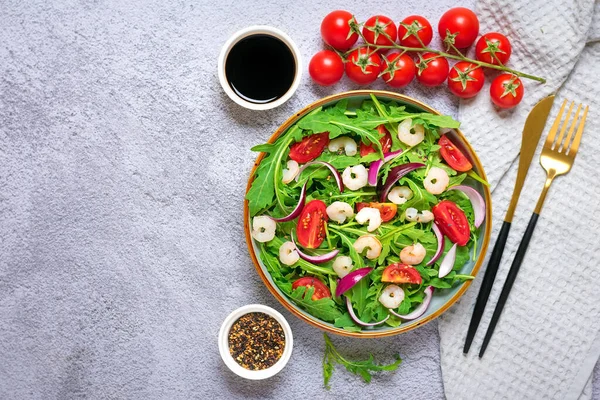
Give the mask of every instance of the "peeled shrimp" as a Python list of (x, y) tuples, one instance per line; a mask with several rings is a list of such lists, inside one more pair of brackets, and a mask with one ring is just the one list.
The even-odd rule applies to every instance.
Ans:
[(398, 308), (404, 299), (405, 295), (403, 290), (397, 285), (392, 284), (385, 287), (381, 294), (379, 298), (379, 302), (385, 307), (389, 309), (394, 309)]
[(287, 168), (283, 170), (282, 177), (282, 182), (285, 184), (289, 183), (298, 175), (299, 171), (300, 170), (299, 165), (296, 161), (292, 160), (288, 160), (287, 163)]
[(380, 212), (378, 209), (367, 207), (360, 210), (357, 214), (355, 219), (359, 224), (363, 225), (368, 222), (367, 231), (371, 232), (375, 230), (380, 226), (382, 221)]
[(354, 214), (353, 208), (347, 203), (339, 201), (336, 201), (326, 208), (327, 216), (328, 214), (329, 219), (339, 223), (343, 223), (347, 218), (351, 218)]
[(392, 188), (389, 193), (387, 197), (392, 203), (399, 205), (403, 204), (413, 197), (413, 192), (409, 187), (405, 186), (397, 186)]
[(352, 167), (348, 167), (343, 171), (342, 176), (343, 183), (348, 189), (353, 190), (358, 190), (367, 185), (368, 181), (368, 170), (361, 164)]
[(432, 167), (429, 171), (423, 182), (425, 189), (432, 194), (436, 195), (442, 193), (447, 187), (449, 183), (449, 177), (447, 173), (444, 169), (437, 167)]
[(338, 152), (342, 147), (347, 156), (352, 156), (356, 155), (357, 151), (357, 143), (352, 138), (345, 136), (341, 136), (330, 141), (328, 145), (328, 150), (331, 152)]
[(421, 124), (416, 124), (412, 127), (412, 119), (409, 118), (401, 122), (398, 127), (398, 137), (400, 141), (409, 146), (416, 146), (424, 140), (424, 128)]
[(352, 270), (353, 264), (352, 259), (348, 256), (338, 256), (333, 263), (333, 269), (340, 278), (342, 278), (348, 274)]
[(371, 235), (363, 235), (356, 240), (353, 245), (354, 249), (360, 254), (367, 248), (366, 257), (371, 260), (378, 258), (381, 253), (382, 247), (381, 243), (375, 236)]
[(404, 248), (400, 253), (400, 259), (402, 263), (410, 265), (415, 265), (420, 264), (423, 260), (426, 254), (426, 250), (423, 245), (419, 243), (415, 243), (414, 245), (410, 245)]
[(257, 216), (253, 218), (252, 226), (253, 228), (251, 234), (253, 238), (259, 242), (269, 242), (274, 238), (276, 229), (276, 222), (268, 216)]
[(410, 207), (405, 210), (405, 216), (406, 220), (413, 222), (426, 223), (430, 222), (435, 218), (432, 212), (428, 210), (424, 210), (420, 212), (414, 208)]
[(298, 253), (296, 247), (293, 242), (287, 241), (280, 246), (279, 251), (279, 258), (282, 263), (290, 266), (296, 263), (300, 258)]

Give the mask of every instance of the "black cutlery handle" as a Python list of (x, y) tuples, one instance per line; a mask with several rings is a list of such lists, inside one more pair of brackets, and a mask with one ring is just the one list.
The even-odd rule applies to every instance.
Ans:
[(469, 350), (485, 309), (486, 304), (493, 285), (509, 233), (511, 226), (511, 222), (504, 221), (495, 244), (485, 272), (470, 323), (463, 351), (466, 354)]
[(479, 354), (480, 359), (482, 357), (489, 343), (508, 297), (520, 268), (525, 255), (539, 216), (540, 215), (534, 212), (529, 222), (513, 261), (504, 285), (487, 331)]

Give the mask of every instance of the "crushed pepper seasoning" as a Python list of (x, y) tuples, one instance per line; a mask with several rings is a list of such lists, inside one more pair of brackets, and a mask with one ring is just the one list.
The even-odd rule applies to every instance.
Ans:
[(285, 345), (285, 334), (280, 324), (272, 317), (264, 313), (258, 312), (252, 312), (242, 316), (233, 324), (229, 333), (229, 351), (238, 364), (249, 370), (261, 370), (269, 368), (277, 362), (282, 356)]

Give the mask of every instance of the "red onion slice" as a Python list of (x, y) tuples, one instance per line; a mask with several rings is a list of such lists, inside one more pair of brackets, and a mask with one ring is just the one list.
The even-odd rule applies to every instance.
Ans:
[(328, 253), (314, 256), (304, 253), (296, 243), (293, 232), (289, 235), (291, 236), (292, 242), (296, 248), (296, 250), (301, 258), (314, 264), (319, 264), (324, 263), (333, 259), (339, 252), (338, 248)]
[(274, 218), (272, 217), (270, 218), (276, 222), (285, 222), (290, 221), (294, 219), (300, 215), (304, 207), (306, 198), (306, 190), (307, 184), (305, 183), (302, 188), (299, 201), (294, 210), (288, 215), (284, 217), (278, 218)]
[(457, 244), (455, 243), (448, 252), (445, 256), (440, 265), (438, 276), (440, 278), (442, 278), (449, 274), (452, 269), (453, 269), (456, 257), (456, 252)]
[(436, 224), (435, 223), (431, 225), (434, 232), (438, 242), (437, 248), (436, 252), (432, 258), (427, 262), (426, 266), (432, 265), (442, 254), (444, 250), (445, 244), (444, 237), (443, 235)]
[(336, 297), (340, 296), (349, 290), (357, 284), (361, 280), (369, 274), (372, 270), (372, 268), (366, 267), (351, 272), (339, 280), (336, 290)]
[(449, 188), (446, 190), (458, 190), (464, 193), (469, 199), (473, 207), (474, 213), (474, 224), (477, 229), (483, 221), (485, 217), (486, 207), (485, 202), (483, 198), (479, 192), (475, 189), (471, 187), (463, 185), (458, 185)]
[(314, 165), (321, 165), (326, 167), (330, 170), (334, 177), (338, 186), (340, 193), (344, 192), (344, 187), (342, 182), (342, 178), (340, 174), (334, 166), (326, 162), (320, 161), (313, 161), (305, 164), (300, 168), (298, 173), (296, 179), (297, 180), (302, 172), (308, 167)]
[(401, 154), (403, 150), (398, 150), (390, 153), (386, 153), (383, 160), (379, 159), (371, 163), (369, 167), (368, 180), (368, 184), (371, 186), (377, 186), (378, 176), (380, 170), (383, 164), (395, 158)]
[(349, 297), (346, 297), (346, 303), (348, 311), (353, 321), (359, 325), (366, 326), (376, 326), (382, 324), (388, 320), (390, 316), (391, 315), (389, 315), (381, 321), (373, 323), (368, 323), (364, 322), (358, 318), (354, 311)]
[(419, 163), (408, 163), (398, 166), (394, 167), (389, 173), (387, 179), (385, 183), (380, 190), (380, 202), (386, 202), (387, 195), (395, 183), (399, 181), (403, 176), (412, 171), (425, 166), (425, 164)]
[(404, 320), (413, 320), (423, 315), (426, 311), (431, 301), (433, 293), (433, 286), (429, 286), (424, 290), (425, 297), (423, 301), (415, 310), (408, 314), (403, 315), (397, 313), (392, 310), (389, 310), (390, 313)]

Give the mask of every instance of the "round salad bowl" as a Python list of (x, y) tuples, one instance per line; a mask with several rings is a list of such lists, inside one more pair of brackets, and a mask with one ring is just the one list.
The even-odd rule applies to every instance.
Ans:
[[(365, 329), (359, 332), (354, 332), (339, 328), (310, 314), (295, 304), (277, 287), (260, 257), (260, 249), (254, 241), (251, 235), (251, 221), (249, 210), (248, 200), (244, 200), (244, 226), (246, 239), (250, 255), (258, 274), (268, 289), (283, 306), (300, 319), (318, 328), (331, 333), (350, 337), (371, 338), (390, 336), (409, 331), (430, 322), (445, 312), (463, 295), (470, 285), (471, 281), (466, 281), (447, 289), (435, 290), (426, 312), (418, 318), (410, 321), (405, 321), (397, 327), (391, 327), (386, 325)], [(286, 120), (273, 134), (267, 142), (272, 143), (303, 117), (317, 108), (330, 106), (346, 98), (350, 107), (357, 106), (363, 101), (369, 99), (372, 94), (382, 101), (392, 101), (405, 106), (408, 110), (416, 112), (425, 112), (441, 115), (438, 111), (415, 99), (393, 92), (370, 90), (360, 90), (340, 93), (323, 98), (309, 105)], [(465, 263), (458, 273), (475, 277), (483, 263), (488, 246), (491, 232), (491, 194), (488, 186), (475, 181), (472, 185), (481, 194), (485, 202), (485, 218), (479, 229), (479, 235), (475, 244), (477, 257)], [(474, 171), (485, 180), (486, 176), (482, 165), (476, 153), (458, 128), (447, 133), (453, 142), (472, 162)], [(262, 152), (255, 161), (246, 190), (248, 192), (254, 179), (256, 169), (266, 154)]]

